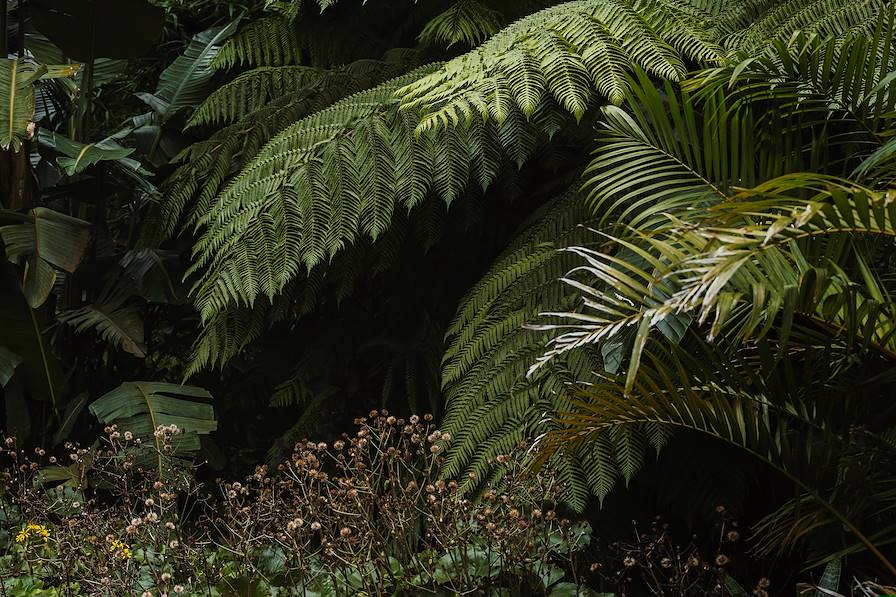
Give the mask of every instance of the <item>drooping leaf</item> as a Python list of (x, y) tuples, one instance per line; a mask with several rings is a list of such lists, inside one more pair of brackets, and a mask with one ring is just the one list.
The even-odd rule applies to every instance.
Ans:
[(127, 158), (136, 150), (123, 147), (110, 137), (94, 143), (86, 144), (74, 141), (58, 133), (41, 129), (38, 137), (41, 145), (54, 149), (65, 156), (57, 157), (56, 162), (70, 176), (80, 173), (90, 166), (102, 161), (118, 161), (127, 168), (142, 173), (148, 174), (137, 161)]
[(66, 215), (44, 207), (36, 207), (25, 216), (17, 216), (26, 223), (0, 227), (0, 236), (5, 244), (7, 256), (13, 263), (23, 263), (22, 287), (29, 305), (33, 308), (37, 308), (45, 302), (51, 291), (56, 278), (56, 267), (71, 273), (77, 268), (90, 241), (91, 234), (88, 222)]
[(61, 364), (52, 352), (49, 340), (45, 332), (48, 324), (44, 309), (36, 310), (29, 307), (21, 291), (14, 266), (3, 262), (0, 266), (0, 330), (2, 330), (2, 342), (5, 347), (21, 357), (22, 361), (17, 367), (15, 377), (29, 398), (49, 402), (55, 410), (60, 405), (65, 394), (65, 381)]
[[(213, 407), (208, 401), (212, 398), (209, 392), (201, 388), (176, 384), (155, 382), (126, 382), (98, 399), (89, 406), (89, 410), (101, 422), (108, 425), (116, 424), (121, 432), (129, 431), (142, 440), (142, 446), (139, 452), (139, 460), (144, 463), (152, 463), (160, 474), (164, 474), (166, 462), (171, 458), (183, 459), (200, 450), (199, 436), (208, 434), (218, 429)], [(156, 432), (160, 427), (175, 425), (179, 431), (173, 438), (170, 450), (166, 449), (163, 441)]]
[(19, 150), (24, 140), (30, 137), (34, 133), (29, 133), (28, 127), (31, 122), (35, 112), (35, 97), (33, 84), (46, 72), (46, 67), (13, 59), (3, 58), (0, 62), (0, 149), (11, 149), (15, 152)]
[(144, 344), (144, 331), (143, 322), (139, 312), (134, 305), (125, 305), (124, 297), (118, 296), (111, 296), (97, 302), (78, 309), (65, 312), (59, 315), (58, 319), (62, 322), (73, 327), (78, 332), (93, 330), (105, 341), (139, 358), (146, 357), (146, 348)]
[(153, 94), (143, 93), (138, 94), (160, 117), (163, 122), (181, 110), (193, 108), (198, 105), (205, 99), (208, 84), (215, 72), (212, 64), (224, 41), (235, 32), (239, 22), (238, 18), (225, 25), (211, 28), (196, 34), (192, 39), (182, 55), (177, 58), (162, 72), (157, 89)]

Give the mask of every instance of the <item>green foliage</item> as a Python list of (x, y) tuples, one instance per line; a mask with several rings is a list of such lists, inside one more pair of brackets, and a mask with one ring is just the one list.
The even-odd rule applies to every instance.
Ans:
[(450, 46), (459, 43), (469, 46), (474, 46), (480, 43), (499, 30), (500, 26), (499, 14), (485, 5), (475, 0), (459, 0), (446, 10), (429, 21), (419, 37), (422, 42), (432, 45), (445, 45)]
[(237, 66), (279, 66), (295, 64), (300, 60), (299, 43), (295, 29), (289, 20), (278, 17), (271, 17), (252, 21), (224, 42), (211, 65), (217, 69), (225, 69)]
[(263, 107), (272, 100), (287, 94), (293, 94), (302, 89), (323, 78), (323, 72), (319, 69), (299, 65), (279, 67), (259, 67), (242, 74), (209, 95), (188, 121), (188, 126), (196, 126), (202, 124), (218, 124), (236, 121)]
[(587, 111), (593, 88), (614, 103), (621, 103), (626, 86), (625, 72), (636, 66), (665, 79), (678, 80), (687, 72), (679, 51), (687, 58), (708, 61), (722, 60), (722, 50), (699, 23), (708, 16), (687, 5), (658, 2), (609, 2), (602, 0), (579, 0), (544, 9), (506, 28), (477, 49), (452, 61), (437, 71), (398, 90), (407, 108), (421, 107), (427, 114), (420, 126), (425, 128), (471, 119), (473, 114), (488, 116), (502, 122), (517, 108), (528, 117), (534, 113), (545, 97), (550, 97), (579, 119)]
[[(842, 177), (879, 150), (892, 129), (894, 99), (892, 43), (894, 24), (892, 9), (873, 18), (869, 35), (844, 39), (795, 36), (790, 42), (773, 43), (764, 57), (701, 72), (682, 86), (694, 92), (659, 89), (642, 76), (628, 110), (606, 108), (606, 130), (589, 171), (592, 204), (609, 220), (621, 221), (601, 248), (572, 247), (582, 260), (564, 280), (582, 296), (577, 311), (549, 314), (562, 320), (541, 327), (559, 332), (530, 375), (559, 356), (610, 343), (633, 332), (626, 375), (607, 372), (598, 382), (582, 384), (581, 399), (545, 438), (540, 458), (591, 448), (620, 424), (654, 423), (697, 431), (740, 447), (792, 479), (800, 494), (756, 525), (760, 553), (782, 553), (801, 541), (825, 535), (817, 529), (848, 528), (842, 551), (826, 549), (828, 555), (867, 550), (889, 570), (896, 570), (879, 548), (892, 540), (893, 523), (886, 506), (893, 479), (864, 468), (863, 461), (891, 462), (892, 448), (876, 441), (881, 399), (889, 392), (896, 310), (890, 276), (894, 222), (893, 192), (866, 175), (866, 186)], [(650, 333), (683, 313), (693, 318), (690, 333), (660, 340)], [(859, 391), (868, 401), (860, 408), (853, 399), (859, 379), (869, 380)], [(858, 505), (844, 496), (868, 495), (868, 501)], [(843, 487), (845, 477), (863, 479), (850, 489)]]
[(221, 44), (236, 31), (239, 21), (235, 20), (225, 25), (211, 28), (195, 35), (182, 55), (173, 61), (160, 75), (158, 87), (153, 94), (143, 93), (138, 95), (165, 121), (181, 110), (194, 108), (204, 100), (208, 91), (208, 85), (215, 71), (212, 64), (221, 49)]
[[(290, 124), (345, 97), (400, 74), (417, 60), (414, 52), (397, 50), (390, 53), (381, 60), (361, 60), (337, 69), (322, 72), (320, 78), (312, 81), (312, 85), (293, 94), (284, 95), (215, 133), (207, 140), (198, 142), (187, 148), (175, 159), (184, 162), (172, 175), (164, 188), (168, 197), (161, 207), (159, 221), (146, 227), (144, 232), (145, 244), (155, 244), (173, 234), (187, 207), (192, 206), (186, 222), (193, 225), (222, 189), (234, 169), (241, 168), (252, 160), (267, 142)], [(199, 115), (213, 112), (208, 103), (214, 96), (196, 110)], [(222, 105), (222, 110), (231, 111), (233, 107)]]
[(111, 293), (100, 297), (97, 302), (59, 315), (59, 321), (71, 326), (78, 332), (93, 330), (104, 340), (113, 346), (121, 349), (139, 358), (146, 357), (143, 322), (135, 305), (124, 305), (126, 297), (119, 294)]
[[(89, 223), (43, 207), (36, 207), (25, 216), (16, 217), (24, 223), (0, 227), (0, 237), (3, 241), (8, 259), (13, 262), (22, 264), (22, 287), (30, 308), (37, 308), (45, 302), (51, 292), (57, 276), (56, 267), (71, 273), (77, 268), (90, 241)], [(8, 217), (19, 216), (10, 213)]]
[[(138, 460), (156, 467), (161, 477), (167, 469), (167, 463), (170, 458), (182, 458), (199, 451), (199, 436), (209, 434), (217, 428), (213, 407), (205, 401), (211, 400), (211, 395), (204, 389), (176, 384), (153, 382), (128, 382), (109, 392), (90, 404), (89, 410), (98, 420), (107, 425), (116, 425), (120, 432), (132, 432), (135, 438), (140, 438), (144, 444), (138, 451)], [(176, 426), (176, 430), (166, 431), (169, 426)]]
[(196, 218), (204, 231), (195, 246), (192, 272), (199, 276), (194, 288), (197, 306), (205, 320), (230, 304), (252, 304), (260, 296), (274, 297), (298, 274), (330, 258), (361, 235), (375, 239), (389, 229), (396, 206), (411, 209), (434, 192), (450, 203), (463, 192), (471, 178), (485, 188), (495, 179), (502, 163), (502, 149), (514, 151), (520, 163), (534, 151), (538, 128), (522, 119), (508, 119), (501, 125), (473, 120), (468, 127), (458, 127), (420, 136), (416, 132), (417, 121), (412, 112), (400, 110), (394, 91), (433, 69), (428, 67), (348, 98), (287, 128), (270, 142), (226, 189)]

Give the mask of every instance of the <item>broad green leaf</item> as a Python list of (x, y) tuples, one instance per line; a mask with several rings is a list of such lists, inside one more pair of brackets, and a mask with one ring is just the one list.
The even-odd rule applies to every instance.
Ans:
[(5, 386), (14, 374), (15, 369), (22, 361), (21, 357), (11, 350), (3, 346), (0, 346), (0, 387)]
[[(89, 410), (103, 423), (109, 425), (116, 424), (121, 432), (129, 431), (143, 441), (139, 456), (142, 461), (155, 463), (160, 475), (164, 473), (165, 462), (168, 458), (188, 456), (198, 451), (200, 446), (198, 436), (208, 434), (217, 429), (213, 406), (207, 402), (213, 398), (206, 390), (192, 386), (155, 382), (127, 382), (104, 395), (90, 405)], [(171, 451), (165, 452), (162, 440), (155, 433), (159, 426), (176, 425), (180, 432), (173, 438)]]
[(33, 83), (48, 71), (45, 66), (24, 62), (17, 59), (3, 59), (0, 63), (0, 129), (0, 149), (11, 149), (17, 152), (21, 147), (23, 142), (34, 134), (28, 130), (35, 111), (35, 97)]
[(15, 268), (9, 263), (0, 263), (0, 329), (4, 346), (22, 358), (22, 362), (17, 366), (15, 377), (31, 399), (44, 400), (50, 402), (55, 410), (59, 401), (64, 394), (65, 381), (60, 363), (52, 353), (49, 341), (44, 335), (47, 324), (45, 310), (34, 310), (29, 307), (21, 291)]
[(220, 50), (222, 42), (235, 32), (239, 23), (238, 19), (225, 25), (208, 29), (194, 36), (184, 53), (172, 62), (161, 74), (158, 87), (154, 94), (140, 94), (141, 99), (145, 100), (165, 121), (181, 109), (192, 108), (200, 104), (207, 96), (207, 85), (215, 72), (212, 63)]
[(0, 236), (5, 244), (7, 256), (14, 263), (24, 262), (24, 272), (22, 282), (23, 291), (30, 307), (37, 308), (45, 302), (51, 291), (56, 278), (56, 267), (72, 273), (77, 268), (90, 241), (90, 231), (88, 222), (42, 207), (33, 208), (27, 215), (19, 217), (26, 222), (22, 224), (16, 224), (0, 227)]
[(110, 137), (94, 143), (85, 144), (72, 140), (56, 132), (41, 130), (39, 134), (39, 142), (43, 145), (54, 149), (65, 156), (57, 157), (57, 162), (70, 177), (79, 173), (88, 167), (101, 161), (116, 161), (128, 168), (142, 173), (146, 173), (137, 161), (128, 158), (136, 149), (123, 147)]

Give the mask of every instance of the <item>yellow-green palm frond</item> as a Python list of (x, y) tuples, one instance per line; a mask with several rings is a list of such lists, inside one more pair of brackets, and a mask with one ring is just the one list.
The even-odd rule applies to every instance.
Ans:
[[(558, 279), (571, 262), (570, 256), (556, 249), (574, 239), (585, 240), (591, 235), (582, 224), (589, 221), (588, 209), (579, 193), (570, 192), (541, 209), (526, 227), (464, 298), (446, 334), (447, 347), (442, 361), (442, 385), (447, 409), (441, 428), (454, 436), (446, 456), (445, 474), (465, 479), (464, 489), (480, 488), (493, 472), (492, 462), (520, 442), (530, 440), (551, 428), (550, 418), (570, 408), (570, 396), (575, 385), (593, 379), (593, 370), (601, 368), (601, 355), (585, 351), (569, 355), (530, 380), (525, 376), (528, 365), (544, 350), (549, 337), (524, 328), (547, 305), (570, 305), (571, 294)], [(668, 437), (661, 430), (642, 428), (621, 429), (605, 436), (591, 451), (553, 463), (563, 469), (571, 506), (581, 511), (591, 494), (603, 499), (621, 478), (628, 482), (643, 462), (648, 446), (659, 449)]]

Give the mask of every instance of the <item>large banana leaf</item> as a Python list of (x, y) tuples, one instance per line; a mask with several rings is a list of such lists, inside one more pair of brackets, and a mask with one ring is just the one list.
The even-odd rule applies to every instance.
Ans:
[(56, 267), (72, 273), (77, 268), (90, 241), (89, 223), (43, 207), (38, 207), (30, 211), (27, 215), (15, 214), (9, 216), (24, 220), (24, 223), (0, 227), (0, 236), (5, 244), (7, 257), (14, 263), (24, 261), (23, 291), (30, 307), (36, 308), (44, 303), (52, 290), (56, 277)]
[(33, 83), (41, 77), (46, 71), (46, 67), (30, 63), (22, 62), (17, 59), (4, 59), (0, 64), (0, 108), (2, 112), (0, 119), (0, 148), (5, 149), (19, 150), (23, 141), (29, 136), (28, 129), (35, 111), (35, 99)]
[(127, 157), (133, 153), (136, 149), (123, 147), (111, 137), (89, 144), (84, 144), (70, 139), (56, 132), (40, 130), (39, 141), (41, 145), (52, 148), (63, 155), (56, 158), (57, 164), (70, 176), (80, 173), (88, 167), (102, 161), (116, 161), (124, 167), (142, 174), (149, 174), (141, 166), (139, 162)]
[(162, 72), (157, 89), (154, 94), (145, 93), (137, 94), (165, 121), (181, 109), (196, 107), (206, 98), (207, 86), (215, 71), (211, 64), (219, 51), (223, 42), (236, 31), (239, 20), (235, 20), (223, 26), (214, 27), (201, 32), (194, 36), (183, 54), (176, 59)]
[[(89, 406), (90, 412), (106, 425), (116, 424), (121, 432), (129, 431), (142, 440), (142, 447), (138, 452), (138, 462), (156, 467), (161, 475), (169, 458), (183, 458), (196, 452), (200, 449), (199, 435), (206, 435), (217, 429), (213, 406), (207, 402), (212, 398), (209, 392), (201, 388), (176, 384), (152, 382), (127, 382), (104, 395)], [(176, 425), (180, 431), (175, 437), (170, 451), (165, 451), (162, 440), (154, 434), (158, 427)]]
[(0, 263), (0, 336), (3, 346), (21, 358), (21, 362), (16, 366), (15, 377), (30, 398), (49, 402), (55, 411), (60, 404), (61, 397), (65, 395), (65, 380), (61, 365), (52, 353), (49, 343), (44, 334), (47, 323), (44, 311), (31, 309), (22, 294), (15, 267), (8, 263)]

